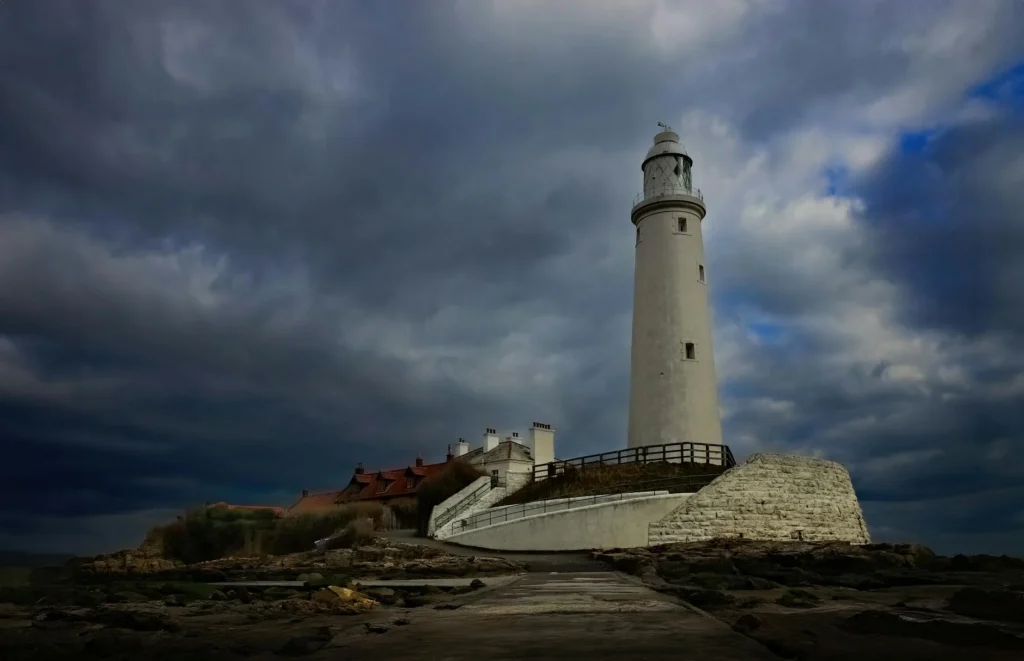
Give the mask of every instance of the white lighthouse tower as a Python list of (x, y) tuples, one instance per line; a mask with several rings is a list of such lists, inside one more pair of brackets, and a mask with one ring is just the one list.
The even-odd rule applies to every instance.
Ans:
[(642, 198), (632, 208), (631, 219), (636, 228), (636, 245), (628, 440), (629, 448), (677, 442), (722, 443), (707, 287), (708, 277), (701, 228), (707, 209), (699, 191), (692, 187), (692, 160), (685, 152), (676, 133), (660, 122), (664, 130), (657, 135), (642, 164), (644, 182)]

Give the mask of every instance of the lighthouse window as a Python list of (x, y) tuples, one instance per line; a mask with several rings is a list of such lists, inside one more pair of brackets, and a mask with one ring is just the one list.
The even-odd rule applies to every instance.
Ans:
[(686, 343), (685, 348), (686, 358), (690, 360), (695, 360), (695, 347), (694, 343)]
[(699, 265), (699, 278), (700, 282), (704, 282), (705, 280), (705, 270), (703, 265)]
[(678, 218), (678, 231), (685, 233), (687, 230), (687, 222), (685, 218)]

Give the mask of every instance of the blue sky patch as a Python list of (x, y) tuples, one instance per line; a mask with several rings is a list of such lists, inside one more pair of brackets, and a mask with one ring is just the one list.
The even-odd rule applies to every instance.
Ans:
[(970, 89), (967, 95), (969, 99), (980, 99), (990, 101), (1010, 108), (1018, 112), (1024, 111), (1024, 59)]

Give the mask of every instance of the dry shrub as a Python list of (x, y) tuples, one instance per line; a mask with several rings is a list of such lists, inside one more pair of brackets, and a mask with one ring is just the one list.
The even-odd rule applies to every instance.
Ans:
[(495, 507), (559, 498), (607, 493), (619, 493), (642, 490), (668, 490), (674, 492), (688, 491), (688, 484), (701, 484), (700, 476), (714, 476), (724, 472), (725, 466), (689, 463), (651, 462), (614, 465), (588, 466), (583, 469), (567, 466), (563, 474), (531, 483), (496, 503)]
[(325, 512), (278, 518), (268, 511), (230, 510), (223, 507), (205, 507), (194, 510), (174, 523), (152, 529), (146, 538), (156, 539), (162, 536), (164, 557), (190, 563), (212, 560), (240, 554), (249, 555), (277, 555), (312, 550), (315, 542), (343, 530), (353, 520), (368, 520), (371, 528), (382, 520), (383, 508), (379, 502), (343, 504)]
[(357, 519), (349, 522), (341, 532), (330, 539), (327, 543), (327, 549), (333, 549), (352, 548), (366, 544), (374, 538), (374, 527), (369, 519)]
[(304, 514), (280, 519), (273, 532), (269, 534), (264, 547), (265, 552), (276, 555), (305, 551), (313, 548), (316, 541), (329, 537), (342, 530), (351, 522), (358, 520), (370, 520), (371, 530), (381, 522), (384, 512), (383, 506), (378, 502), (359, 502), (342, 505), (322, 513)]
[(418, 536), (426, 536), (430, 518), (433, 508), (486, 474), (476, 467), (463, 461), (453, 460), (443, 470), (425, 479), (417, 491), (417, 514), (416, 527)]
[(162, 539), (164, 557), (191, 563), (222, 558), (238, 552), (246, 547), (257, 532), (272, 529), (277, 521), (272, 511), (231, 509), (221, 506), (195, 508), (179, 520), (165, 526), (158, 526), (147, 533), (147, 540)]

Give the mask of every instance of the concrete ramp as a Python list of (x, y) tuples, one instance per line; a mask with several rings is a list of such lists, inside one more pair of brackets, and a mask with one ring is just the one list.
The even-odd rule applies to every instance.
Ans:
[(620, 499), (574, 508), (535, 514), (450, 535), (445, 539), (449, 542), (478, 548), (501, 551), (571, 551), (646, 546), (649, 526), (675, 509), (693, 494), (665, 494)]

